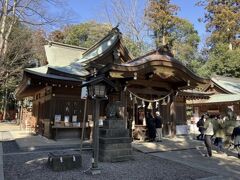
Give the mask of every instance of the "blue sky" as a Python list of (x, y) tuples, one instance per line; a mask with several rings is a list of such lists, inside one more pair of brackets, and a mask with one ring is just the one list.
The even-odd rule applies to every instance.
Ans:
[[(103, 9), (104, 5), (107, 5), (110, 0), (68, 0), (68, 5), (72, 8), (75, 13), (74, 23), (78, 23), (90, 20), (103, 21)], [(202, 23), (198, 22), (198, 18), (203, 17), (204, 15), (204, 9), (201, 7), (196, 7), (195, 4), (196, 0), (172, 0), (172, 3), (178, 5), (181, 9), (178, 15), (181, 17), (186, 19), (193, 23), (195, 28), (198, 32), (202, 40), (203, 40), (206, 35), (205, 30), (205, 25)], [(139, 0), (140, 7), (146, 0)]]

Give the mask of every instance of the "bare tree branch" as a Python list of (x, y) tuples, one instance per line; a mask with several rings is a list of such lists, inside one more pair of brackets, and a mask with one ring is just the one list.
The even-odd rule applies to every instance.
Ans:
[[(39, 56), (34, 55), (34, 47), (32, 42), (29, 42), (30, 45), (26, 44), (27, 40), (24, 40), (24, 43), (21, 43), (21, 38), (17, 37), (20, 34), (12, 35), (12, 33), (18, 29), (20, 24), (26, 26), (33, 28), (36, 27), (40, 27), (48, 25), (55, 25), (67, 19), (65, 18), (70, 16), (64, 16), (67, 11), (60, 12), (63, 13), (56, 16), (57, 13), (51, 14), (48, 12), (49, 6), (58, 7), (63, 10), (65, 10), (63, 3), (67, 0), (0, 0), (0, 88), (3, 82), (5, 82), (6, 78), (12, 78), (13, 75), (19, 74), (23, 67), (29, 59), (38, 57), (39, 59), (44, 58), (43, 54)], [(32, 37), (32, 32), (30, 32)], [(5, 75), (8, 74), (8, 76)]]

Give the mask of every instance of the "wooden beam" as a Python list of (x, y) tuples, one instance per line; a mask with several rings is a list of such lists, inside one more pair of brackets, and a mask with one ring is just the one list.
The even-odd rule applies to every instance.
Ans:
[(157, 91), (150, 88), (138, 89), (140, 88), (129, 88), (130, 91), (137, 94), (141, 94), (152, 95), (164, 96), (168, 94), (169, 94), (169, 92), (163, 91)]
[(169, 90), (173, 89), (168, 83), (164, 82), (157, 81), (143, 80), (132, 80), (134, 81), (129, 81), (127, 85), (141, 85), (147, 87), (151, 87), (164, 88)]

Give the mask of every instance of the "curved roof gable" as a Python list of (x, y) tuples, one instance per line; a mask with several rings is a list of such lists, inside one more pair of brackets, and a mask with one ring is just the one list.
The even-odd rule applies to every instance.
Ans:
[(68, 65), (73, 62), (77, 60), (75, 59), (81, 58), (85, 50), (86, 52), (86, 48), (71, 45), (55, 42), (49, 41), (47, 46), (46, 44), (44, 47), (45, 49), (46, 58), (47, 56), (48, 65), (53, 66), (64, 66)]
[(118, 28), (113, 28), (107, 36), (106, 36), (90, 48), (85, 52), (84, 53), (82, 57), (74, 62), (66, 66), (62, 67), (55, 66), (51, 66), (51, 70), (52, 69), (66, 73), (79, 76), (87, 76), (89, 73), (84, 68), (87, 64), (101, 57), (112, 50), (119, 41), (121, 38), (121, 34)]
[(111, 70), (119, 71), (124, 72), (131, 72), (140, 71), (144, 69), (153, 69), (153, 71), (159, 71), (156, 73), (163, 74), (167, 74), (172, 72), (175, 76), (182, 76), (182, 79), (187, 80), (187, 79), (191, 81), (194, 85), (199, 84), (205, 84), (209, 82), (209, 80), (207, 79), (202, 78), (198, 76), (180, 62), (169, 55), (163, 53), (158, 50), (157, 51), (153, 51), (148, 53), (145, 55), (128, 62), (121, 64), (115, 64), (110, 67)]

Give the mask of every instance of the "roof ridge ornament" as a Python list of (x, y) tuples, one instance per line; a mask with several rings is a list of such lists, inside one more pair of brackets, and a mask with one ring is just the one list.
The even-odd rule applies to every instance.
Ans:
[(112, 32), (113, 31), (120, 33), (120, 31), (118, 27), (119, 27), (120, 23), (119, 21), (116, 26), (112, 28)]
[(174, 53), (173, 55), (171, 48), (168, 44), (160, 46), (159, 46), (156, 51), (158, 53), (162, 55), (167, 55), (171, 57), (174, 57)]

